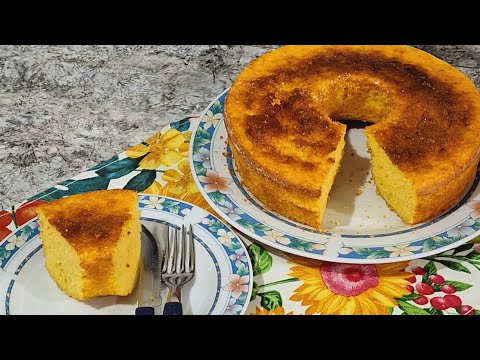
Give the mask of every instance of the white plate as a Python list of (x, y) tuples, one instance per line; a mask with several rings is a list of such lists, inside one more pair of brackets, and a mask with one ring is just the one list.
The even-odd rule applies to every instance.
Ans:
[[(223, 222), (199, 207), (182, 201), (165, 197), (146, 195), (140, 195), (140, 207), (142, 214), (142, 222), (153, 234), (161, 233), (160, 224), (168, 224), (179, 227), (183, 223), (194, 224), (196, 259), (196, 278), (182, 288), (182, 297), (185, 314), (213, 314), (217, 315), (228, 314), (244, 314), (251, 296), (253, 281), (252, 268), (247, 251), (243, 244)], [(0, 251), (6, 256), (0, 263), (0, 314), (134, 314), (137, 303), (136, 291), (126, 298), (113, 296), (97, 298), (81, 302), (68, 297), (56, 285), (45, 268), (37, 217), (8, 237), (0, 244)], [(167, 290), (165, 289), (163, 299), (166, 299)]]
[(203, 113), (191, 144), (191, 167), (197, 185), (208, 202), (226, 221), (245, 234), (265, 244), (292, 254), (322, 260), (349, 263), (382, 263), (402, 261), (429, 256), (457, 247), (480, 234), (480, 193), (478, 172), (473, 186), (461, 202), (446, 214), (430, 222), (413, 226), (405, 225), (378, 194), (371, 178), (369, 155), (363, 129), (349, 129), (347, 137), (347, 144), (341, 170), (336, 179), (328, 203), (323, 223), (324, 233), (288, 219), (268, 209), (243, 186), (227, 143), (228, 138), (223, 119), (224, 102), (227, 95), (225, 90)]

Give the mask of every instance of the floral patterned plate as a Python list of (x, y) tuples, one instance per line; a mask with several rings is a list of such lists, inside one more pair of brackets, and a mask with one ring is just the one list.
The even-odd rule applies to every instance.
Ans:
[(347, 136), (347, 144), (341, 170), (337, 176), (325, 213), (322, 232), (288, 219), (268, 209), (243, 186), (227, 143), (227, 135), (223, 119), (224, 104), (228, 91), (224, 91), (202, 114), (199, 125), (192, 138), (190, 150), (192, 155), (190, 159), (192, 171), (195, 181), (208, 203), (232, 226), (254, 239), (285, 252), (314, 259), (346, 263), (387, 263), (426, 257), (452, 249), (467, 242), (480, 234), (480, 192), (478, 171), (473, 185), (461, 202), (447, 213), (430, 222), (413, 226), (405, 225), (397, 215), (389, 209), (384, 200), (377, 193), (371, 177), (369, 157), (363, 129), (350, 129)]
[[(252, 266), (245, 246), (229, 229), (226, 225), (217, 218), (199, 207), (173, 198), (149, 195), (139, 195), (139, 204), (142, 215), (142, 223), (154, 233), (159, 233), (161, 224), (169, 224), (176, 227), (183, 223), (194, 224), (196, 256), (196, 275), (193, 281), (184, 287), (184, 313), (189, 314), (227, 314), (236, 315), (245, 313), (251, 295), (253, 282)], [(134, 314), (137, 296), (135, 292), (126, 298), (113, 296), (93, 299), (82, 302), (74, 300), (63, 293), (52, 280), (45, 268), (37, 217), (21, 226), (0, 244), (0, 250), (5, 255), (0, 263), (0, 314)], [(165, 288), (164, 300), (167, 294)]]

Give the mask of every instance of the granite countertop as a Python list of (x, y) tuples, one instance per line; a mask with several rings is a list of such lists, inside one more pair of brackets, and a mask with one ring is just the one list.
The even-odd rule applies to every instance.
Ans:
[[(0, 46), (0, 210), (12, 204), (20, 202), (148, 138), (169, 122), (200, 113), (216, 96), (229, 86), (237, 74), (252, 60), (276, 46), (201, 46)], [(480, 45), (424, 45), (419, 47), (441, 58), (462, 70), (480, 87)]]

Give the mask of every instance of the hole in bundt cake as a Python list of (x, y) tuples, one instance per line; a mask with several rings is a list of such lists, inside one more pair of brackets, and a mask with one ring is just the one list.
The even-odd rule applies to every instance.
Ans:
[[(328, 229), (334, 228), (340, 226), (348, 226), (354, 213), (356, 205), (355, 198), (363, 193), (365, 183), (371, 179), (370, 167), (370, 159), (361, 149), (357, 150), (352, 146), (352, 142), (348, 140), (349, 135), (361, 136), (357, 129), (349, 127), (346, 144), (344, 150), (344, 154), (339, 171), (335, 177), (335, 181), (331, 189), (325, 215), (324, 214), (323, 228)], [(364, 123), (361, 122), (351, 122), (355, 125)]]
[[(354, 120), (346, 120), (336, 119), (336, 121), (344, 124), (347, 126), (347, 130), (354, 129), (364, 129), (374, 124), (374, 123), (368, 121)], [(345, 152), (348, 153), (347, 149), (345, 149)]]

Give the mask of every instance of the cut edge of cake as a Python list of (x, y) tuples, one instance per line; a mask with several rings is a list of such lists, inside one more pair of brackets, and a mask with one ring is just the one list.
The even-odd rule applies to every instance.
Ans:
[[(42, 241), (46, 267), (49, 274), (62, 291), (71, 297), (78, 300), (85, 300), (96, 297), (113, 295), (126, 296), (133, 292), (138, 277), (141, 247), (140, 234), (141, 230), (140, 213), (138, 206), (138, 198), (135, 191), (125, 190), (103, 190), (75, 195), (46, 204), (37, 208), (40, 226), (40, 237)], [(81, 211), (82, 203), (89, 201), (92, 196), (108, 197), (122, 197), (117, 201), (129, 201), (130, 203), (125, 209), (125, 214), (115, 214), (115, 216), (123, 216), (124, 220), (117, 238), (114, 243), (103, 248), (97, 244), (75, 246), (67, 240), (52, 222), (55, 211), (55, 206), (61, 207), (66, 205), (65, 199), (70, 199), (68, 205), (72, 205), (72, 201), (77, 201)], [(79, 221), (78, 226), (83, 226)], [(100, 216), (106, 216), (103, 212)], [(87, 226), (94, 224), (82, 224)]]
[(288, 191), (280, 184), (274, 181), (269, 181), (269, 177), (260, 171), (238, 152), (234, 144), (230, 144), (232, 155), (235, 160), (237, 171), (242, 177), (242, 183), (247, 182), (250, 190), (260, 201), (264, 203), (268, 202), (268, 209), (275, 211), (290, 219), (320, 230), (331, 189), (334, 183), (335, 178), (341, 166), (341, 162), (345, 146), (346, 125), (338, 123), (338, 125), (343, 127), (343, 134), (337, 146), (336, 150), (324, 158), (334, 159), (326, 174), (320, 179), (322, 186), (318, 196), (300, 191)]

